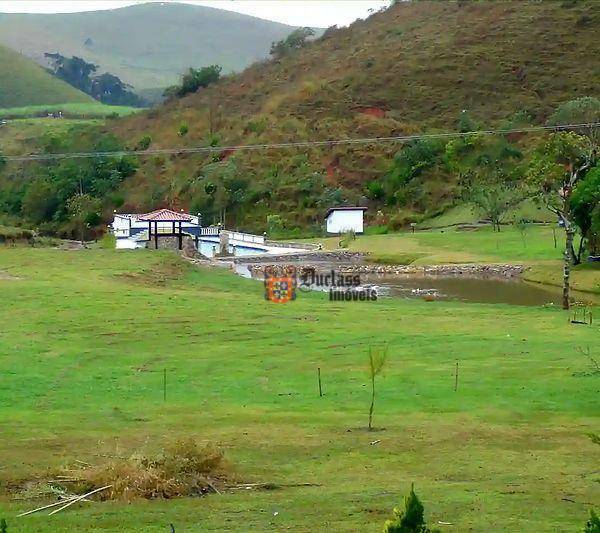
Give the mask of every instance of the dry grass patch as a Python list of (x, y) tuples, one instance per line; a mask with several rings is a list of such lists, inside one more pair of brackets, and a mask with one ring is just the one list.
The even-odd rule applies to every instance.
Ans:
[(77, 460), (70, 465), (53, 474), (43, 481), (26, 481), (13, 485), (14, 499), (23, 500), (45, 498), (52, 496), (65, 501), (77, 494), (86, 494), (104, 487), (110, 487), (97, 493), (93, 498), (103, 501), (107, 500), (130, 501), (141, 499), (168, 499), (187, 496), (200, 496), (212, 492), (218, 493), (232, 477), (232, 470), (221, 449), (212, 444), (202, 444), (191, 438), (176, 441), (155, 453), (136, 452), (126, 457), (108, 457), (100, 464), (91, 464)]
[(162, 498), (172, 498), (186, 496), (200, 496), (209, 492), (218, 492), (216, 485), (222, 483), (227, 479), (230, 469), (221, 450), (211, 444), (202, 445), (192, 439), (178, 441), (155, 454), (147, 455), (139, 452), (127, 457), (114, 458), (103, 464), (97, 465), (82, 465), (78, 468), (66, 470), (59, 479), (64, 479), (63, 483), (68, 484), (78, 493), (84, 493), (111, 484), (111, 488), (101, 493), (100, 498), (104, 500), (121, 500), (128, 501), (141, 498), (149, 499)]

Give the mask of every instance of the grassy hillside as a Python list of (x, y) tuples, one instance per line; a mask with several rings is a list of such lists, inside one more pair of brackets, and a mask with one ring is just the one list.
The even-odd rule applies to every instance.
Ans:
[(267, 56), (271, 42), (281, 39), (294, 29), (290, 26), (217, 9), (181, 4), (150, 3), (119, 9), (69, 14), (0, 14), (0, 42), (42, 62), (44, 52), (59, 52), (64, 55), (76, 55), (99, 65), (102, 70), (111, 72), (138, 89), (165, 87), (176, 82), (180, 74), (189, 66), (198, 67), (211, 64), (221, 64), (226, 72), (242, 69), (251, 63)]
[(45, 71), (33, 61), (5, 47), (0, 45), (0, 108), (16, 107), (47, 104), (82, 103), (93, 102), (92, 98), (51, 75)]
[[(251, 150), (224, 149), (231, 146), (319, 140), (364, 138), (545, 124), (558, 105), (579, 97), (600, 95), (596, 81), (600, 68), (594, 22), (600, 20), (599, 2), (540, 2), (533, 0), (505, 2), (401, 2), (347, 28), (327, 31), (321, 38), (282, 58), (256, 64), (237, 75), (228, 75), (207, 89), (131, 117), (108, 122), (93, 135), (56, 139), (59, 143), (34, 143), (22, 150), (95, 150), (103, 136), (118, 135), (120, 141), (109, 145), (135, 149), (211, 147), (218, 151), (208, 154), (140, 155), (138, 172), (121, 181), (104, 184), (111, 190), (97, 188), (107, 217), (115, 209), (141, 212), (165, 205), (203, 213), (206, 223), (224, 221), (226, 226), (265, 232), (268, 215), (279, 236), (298, 236), (322, 231), (322, 218), (328, 207), (344, 203), (368, 205), (368, 223), (384, 224), (393, 229), (435, 218), (431, 226), (479, 220), (483, 215), (466, 207), (470, 182), (510, 181), (512, 185), (522, 180), (533, 151), (545, 137), (541, 134), (520, 134), (432, 140), (414, 145), (388, 143)], [(0, 205), (14, 217), (24, 217), (33, 224), (42, 219), (59, 226), (66, 222), (53, 206), (63, 204), (65, 187), (55, 187), (55, 199), (41, 212), (36, 201), (22, 201), (48, 186), (49, 166), (6, 166), (0, 181)], [(542, 221), (554, 219), (527, 201), (509, 215)], [(66, 163), (49, 174), (75, 175)], [(417, 151), (418, 163), (408, 160), (412, 150)]]
[[(160, 532), (173, 523), (177, 531), (243, 530), (314, 532), (378, 532), (413, 483), (424, 503), (428, 523), (451, 522), (452, 531), (531, 532), (579, 531), (599, 496), (597, 447), (586, 434), (598, 431), (598, 375), (585, 353), (587, 346), (595, 358), (599, 327), (568, 324), (567, 313), (551, 308), (390, 299), (359, 303), (329, 302), (325, 294), (301, 293), (293, 304), (277, 305), (264, 300), (262, 283), (242, 279), (220, 269), (190, 270), (174, 256), (147, 251), (131, 252), (0, 248), (3, 334), (0, 338), (0, 417), (4, 423), (0, 443), (0, 515), (8, 520), (8, 532)], [(270, 482), (282, 488), (267, 491), (227, 490), (201, 498), (79, 504), (49, 519), (42, 513), (16, 519), (17, 513), (57, 500), (45, 485), (28, 485), (26, 480), (46, 478), (63, 465), (81, 461), (100, 466), (115, 457), (147, 449), (154, 451), (183, 436), (221, 445), (238, 479), (245, 482)], [(378, 382), (373, 433), (366, 430), (369, 399), (366, 350), (372, 345), (389, 344), (388, 362)], [(321, 368), (324, 396), (319, 398), (316, 369)], [(454, 392), (454, 367), (460, 361), (459, 389)], [(167, 369), (167, 397), (163, 399), (163, 369)], [(292, 486), (311, 482), (320, 486)]]
[[(327, 34), (290, 57), (251, 67), (241, 74), (222, 80), (217, 86), (120, 123), (117, 130), (125, 142), (134, 145), (143, 134), (151, 135), (154, 147), (251, 144), (290, 141), (384, 136), (456, 130), (460, 113), (465, 110), (473, 128), (504, 127), (544, 123), (557, 105), (583, 95), (597, 96), (600, 64), (594, 27), (600, 19), (599, 2), (441, 2), (400, 2), (386, 11)], [(289, 224), (318, 224), (325, 209), (334, 203), (363, 201), (371, 183), (385, 180), (399, 145), (390, 144), (347, 146), (223, 153), (215, 159), (227, 160), (241, 183), (243, 201), (229, 205), (230, 224), (263, 227), (267, 213), (280, 213)], [(206, 211), (211, 201), (203, 189), (203, 183), (221, 179), (205, 169), (215, 156), (147, 158), (137, 177), (127, 183), (127, 201), (134, 207), (148, 207), (161, 201)], [(455, 201), (458, 172), (440, 164), (422, 172), (393, 202), (401, 220), (404, 210), (432, 214)], [(515, 169), (540, 137), (515, 135), (490, 140), (480, 139), (475, 151), (464, 160), (465, 167), (475, 168), (478, 155), (494, 158), (501, 152), (518, 154), (506, 166)], [(190, 127), (186, 136), (177, 135), (181, 124)], [(383, 206), (382, 202), (371, 201), (372, 213)], [(437, 146), (443, 160), (445, 146)]]

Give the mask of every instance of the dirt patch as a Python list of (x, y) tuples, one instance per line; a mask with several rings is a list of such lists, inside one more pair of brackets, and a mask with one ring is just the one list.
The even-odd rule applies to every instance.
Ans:
[(167, 257), (147, 268), (134, 272), (126, 272), (116, 273), (114, 276), (121, 280), (145, 285), (165, 285), (167, 282), (182, 278), (189, 270), (191, 265), (183, 261), (176, 255), (171, 257)]
[(21, 279), (21, 278), (14, 276), (11, 275), (4, 271), (0, 270), (0, 280), (7, 280), (12, 281)]

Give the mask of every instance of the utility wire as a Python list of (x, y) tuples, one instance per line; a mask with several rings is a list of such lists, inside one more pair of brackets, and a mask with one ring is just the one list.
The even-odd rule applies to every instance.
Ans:
[(340, 139), (317, 141), (301, 141), (266, 144), (220, 146), (216, 147), (205, 147), (150, 149), (137, 151), (133, 150), (44, 154), (35, 154), (20, 156), (4, 156), (7, 162), (44, 161), (106, 157), (118, 157), (130, 155), (141, 156), (174, 154), (178, 155), (249, 150), (262, 150), (330, 146), (361, 144), (394, 143), (406, 143), (414, 140), (429, 139), (438, 139), (464, 137), (472, 135), (499, 135), (536, 132), (552, 130), (557, 131), (588, 128), (592, 129), (600, 127), (600, 121), (590, 123), (566, 124), (551, 126), (538, 126), (510, 129), (482, 130), (465, 132), (455, 132), (383, 137), (348, 139)]

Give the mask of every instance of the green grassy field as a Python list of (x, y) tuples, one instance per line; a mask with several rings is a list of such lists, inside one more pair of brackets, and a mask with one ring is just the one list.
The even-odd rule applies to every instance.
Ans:
[(4, 108), (0, 108), (0, 118), (11, 119), (19, 119), (35, 117), (43, 117), (50, 113), (56, 113), (61, 112), (65, 118), (89, 119), (101, 118), (105, 118), (109, 116), (125, 116), (141, 111), (141, 109), (124, 106), (112, 106), (93, 101), (88, 103), (62, 103), (50, 105), (33, 105), (20, 107)]
[[(430, 218), (417, 225), (418, 229), (426, 229), (443, 228), (462, 224), (477, 223), (482, 217), (475, 207), (465, 203), (451, 208), (438, 216)], [(512, 223), (519, 220), (524, 220), (536, 222), (550, 223), (556, 221), (556, 216), (545, 208), (537, 205), (532, 200), (525, 200), (513, 209), (509, 210), (502, 219), (502, 223)]]
[[(221, 531), (226, 530), (376, 532), (413, 483), (425, 504), (428, 523), (451, 522), (453, 531), (580, 531), (591, 507), (600, 501), (598, 448), (586, 435), (598, 431), (598, 374), (593, 374), (591, 362), (577, 350), (589, 346), (595, 357), (600, 327), (568, 325), (567, 315), (558, 309), (389, 299), (366, 303), (330, 303), (323, 294), (300, 294), (295, 302), (281, 306), (264, 301), (262, 284), (220, 270), (192, 269), (167, 253), (0, 248), (0, 286), (4, 304), (0, 310), (0, 418), (3, 427), (0, 442), (0, 516), (7, 517), (10, 531), (60, 532), (81, 531), (166, 531), (172, 522), (178, 531)], [(96, 464), (108, 453), (128, 453), (143, 448), (156, 448), (182, 435), (222, 445), (239, 479), (249, 482), (316, 483), (321, 486), (227, 493), (196, 499), (83, 504), (53, 517), (35, 516), (16, 519), (15, 514), (45, 501), (15, 500), (20, 481), (45, 476), (60, 465), (76, 459)], [(378, 387), (375, 424), (380, 431), (365, 431), (369, 401), (365, 356), (369, 345), (389, 343), (389, 361)], [(321, 367), (325, 396), (318, 397), (316, 368)], [(454, 392), (454, 365), (460, 361), (459, 391)], [(167, 400), (163, 402), (162, 369), (168, 372)]]

